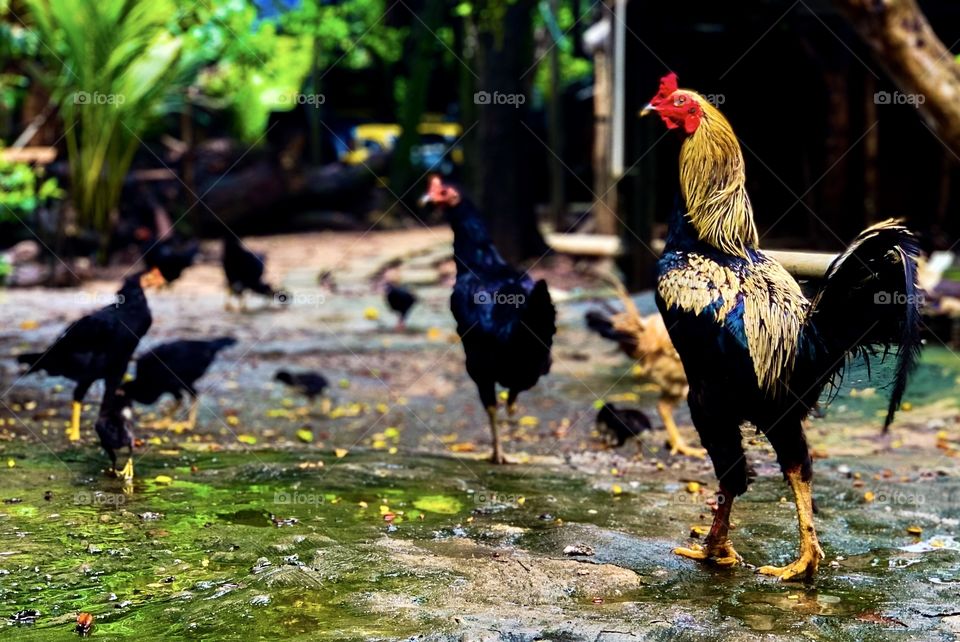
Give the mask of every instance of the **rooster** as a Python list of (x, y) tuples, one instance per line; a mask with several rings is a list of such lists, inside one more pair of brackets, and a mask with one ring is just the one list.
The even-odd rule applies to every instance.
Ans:
[(286, 293), (276, 290), (263, 279), (266, 257), (262, 254), (254, 253), (245, 247), (240, 239), (228, 231), (223, 238), (223, 248), (222, 261), (228, 289), (228, 298), (224, 308), (231, 311), (233, 297), (239, 298), (239, 310), (246, 310), (246, 303), (245, 294), (248, 290), (266, 297), (274, 297), (278, 302), (287, 303), (288, 298)]
[(812, 464), (802, 423), (827, 385), (841, 375), (847, 360), (896, 349), (896, 364), (885, 425), (892, 421), (920, 352), (920, 297), (916, 279), (917, 238), (898, 221), (888, 220), (869, 227), (831, 264), (819, 293), (809, 302), (784, 267), (758, 249), (758, 235), (746, 186), (743, 155), (729, 122), (702, 95), (678, 87), (675, 73), (662, 78), (659, 91), (642, 113), (657, 113), (670, 130), (677, 130), (683, 138), (680, 154), (680, 188), (683, 206), (672, 213), (664, 253), (658, 263), (656, 299), (689, 380), (688, 402), (693, 421), (720, 481), (716, 515), (704, 544), (674, 549), (678, 555), (727, 567), (741, 561), (727, 536), (734, 498), (746, 492), (751, 474), (741, 442), (740, 425), (748, 421), (768, 438), (794, 495), (800, 534), (799, 558), (785, 567), (763, 566), (757, 572), (785, 580), (813, 577), (823, 556), (813, 521)]
[(451, 308), (465, 352), (467, 372), (477, 386), (480, 398), (489, 418), (493, 450), (491, 460), (495, 463), (506, 463), (498, 431), (497, 383), (507, 389), (507, 412), (512, 418), (515, 414), (518, 394), (532, 388), (551, 368), (551, 348), (556, 329), (556, 313), (545, 280), (536, 281), (507, 264), (494, 247), (480, 212), (454, 188), (445, 184), (435, 175), (430, 181), (428, 190), (421, 200), (422, 205), (430, 204), (444, 211), (454, 231), (454, 257), (458, 273), (451, 298)]
[(615, 341), (623, 352), (636, 362), (637, 374), (657, 387), (660, 397), (657, 404), (657, 410), (666, 431), (671, 454), (679, 454), (702, 459), (705, 455), (705, 450), (687, 445), (674, 420), (674, 408), (688, 393), (688, 384), (680, 358), (672, 343), (660, 313), (642, 317), (623, 285), (611, 275), (609, 280), (616, 290), (624, 308), (622, 312), (608, 315), (598, 310), (587, 311), (586, 318), (587, 326), (608, 340)]

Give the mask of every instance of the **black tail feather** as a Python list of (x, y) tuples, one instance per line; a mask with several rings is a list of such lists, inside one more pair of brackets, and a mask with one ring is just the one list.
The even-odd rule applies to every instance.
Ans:
[(862, 232), (846, 251), (833, 262), (827, 272), (826, 283), (814, 301), (808, 321), (828, 348), (828, 358), (837, 365), (837, 380), (841, 380), (845, 361), (842, 357), (863, 357), (869, 366), (869, 357), (882, 349), (884, 357), (895, 349), (896, 365), (883, 431), (888, 429), (903, 398), (909, 377), (918, 362), (921, 346), (921, 317), (922, 293), (917, 281), (917, 260), (920, 250), (916, 237), (897, 220), (888, 220), (873, 226)]

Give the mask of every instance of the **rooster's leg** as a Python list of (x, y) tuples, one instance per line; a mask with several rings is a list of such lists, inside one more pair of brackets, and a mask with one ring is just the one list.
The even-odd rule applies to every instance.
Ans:
[(198, 397), (195, 395), (192, 397), (186, 427), (187, 430), (192, 430), (196, 427), (199, 403)]
[(666, 429), (668, 440), (671, 450), (671, 454), (679, 454), (702, 459), (707, 455), (704, 449), (688, 446), (679, 431), (674, 421), (673, 414), (673, 404), (663, 399), (658, 401), (657, 407), (658, 413)]
[(490, 423), (492, 442), (492, 454), (491, 459), (492, 463), (499, 464), (509, 463), (502, 450), (500, 439), (498, 423), (498, 410), (496, 405), (486, 407), (486, 410)]
[(68, 441), (73, 442), (79, 441), (81, 436), (80, 431), (80, 424), (82, 407), (82, 403), (78, 401), (73, 401), (72, 408), (71, 422), (66, 434)]
[(132, 481), (134, 477), (134, 472), (133, 457), (131, 453), (123, 469), (116, 472), (116, 476), (125, 480), (126, 481)]
[(803, 479), (802, 466), (798, 465), (787, 469), (785, 475), (794, 492), (800, 533), (800, 556), (798, 560), (784, 567), (764, 566), (758, 569), (758, 573), (775, 576), (784, 581), (794, 579), (810, 578), (816, 573), (820, 560), (824, 558), (824, 553), (819, 544), (813, 519), (812, 481)]
[(691, 548), (681, 547), (675, 548), (673, 552), (678, 555), (722, 567), (734, 566), (742, 560), (734, 549), (728, 537), (731, 510), (735, 496), (721, 485), (717, 498), (717, 509), (713, 523), (703, 545), (695, 544)]

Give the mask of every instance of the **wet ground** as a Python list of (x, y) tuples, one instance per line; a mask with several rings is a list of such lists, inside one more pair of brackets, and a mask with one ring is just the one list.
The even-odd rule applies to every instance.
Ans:
[[(10, 355), (52, 340), (66, 321), (100, 304), (115, 287), (105, 280), (78, 291), (13, 291), (0, 293), (0, 353), (4, 370), (0, 420), (0, 616), (11, 619), (0, 635), (25, 640), (67, 638), (80, 611), (95, 615), (94, 638), (192, 639), (467, 640), (954, 640), (960, 630), (960, 474), (956, 454), (960, 358), (942, 346), (930, 346), (886, 451), (878, 437), (883, 397), (854, 370), (826, 418), (812, 421), (819, 528), (827, 556), (814, 583), (784, 584), (754, 575), (751, 565), (788, 562), (797, 546), (793, 507), (767, 444), (745, 433), (758, 480), (734, 508), (733, 541), (748, 565), (725, 571), (703, 569), (669, 551), (711, 520), (708, 501), (716, 487), (709, 464), (668, 456), (659, 430), (617, 451), (604, 450), (593, 433), (594, 402), (605, 398), (650, 409), (654, 397), (615, 350), (581, 328), (593, 284), (562, 261), (537, 267), (550, 277), (561, 315), (554, 371), (521, 400), (521, 419), (507, 430), (514, 466), (494, 467), (482, 461), (489, 447), (485, 417), (465, 372), (446, 304), (445, 231), (411, 234), (325, 235), (250, 240), (250, 246), (270, 253), (271, 276), (295, 295), (288, 309), (269, 306), (244, 314), (223, 311), (222, 275), (212, 260), (193, 269), (170, 290), (150, 295), (155, 324), (142, 347), (175, 338), (231, 334), (239, 339), (201, 382), (203, 405), (197, 430), (179, 433), (148, 427), (158, 409), (143, 409), (133, 491), (108, 476), (92, 429), (99, 389), (91, 391), (81, 444), (68, 447), (62, 434), (71, 392), (52, 377), (19, 378)], [(424, 298), (402, 333), (395, 330), (375, 281), (391, 257), (404, 260), (398, 275)], [(279, 367), (320, 370), (334, 383), (329, 403), (310, 404), (272, 383)], [(316, 279), (328, 269), (337, 285), (333, 290)]]

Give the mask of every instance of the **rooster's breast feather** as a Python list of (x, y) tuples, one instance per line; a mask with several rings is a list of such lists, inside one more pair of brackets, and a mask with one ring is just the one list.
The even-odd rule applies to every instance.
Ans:
[(717, 325), (725, 328), (730, 336), (747, 350), (760, 388), (769, 393), (775, 393), (778, 385), (791, 371), (809, 304), (796, 282), (780, 264), (759, 252), (752, 252), (750, 259), (693, 252), (672, 252), (661, 258), (657, 292), (666, 308), (697, 316), (706, 315)]

